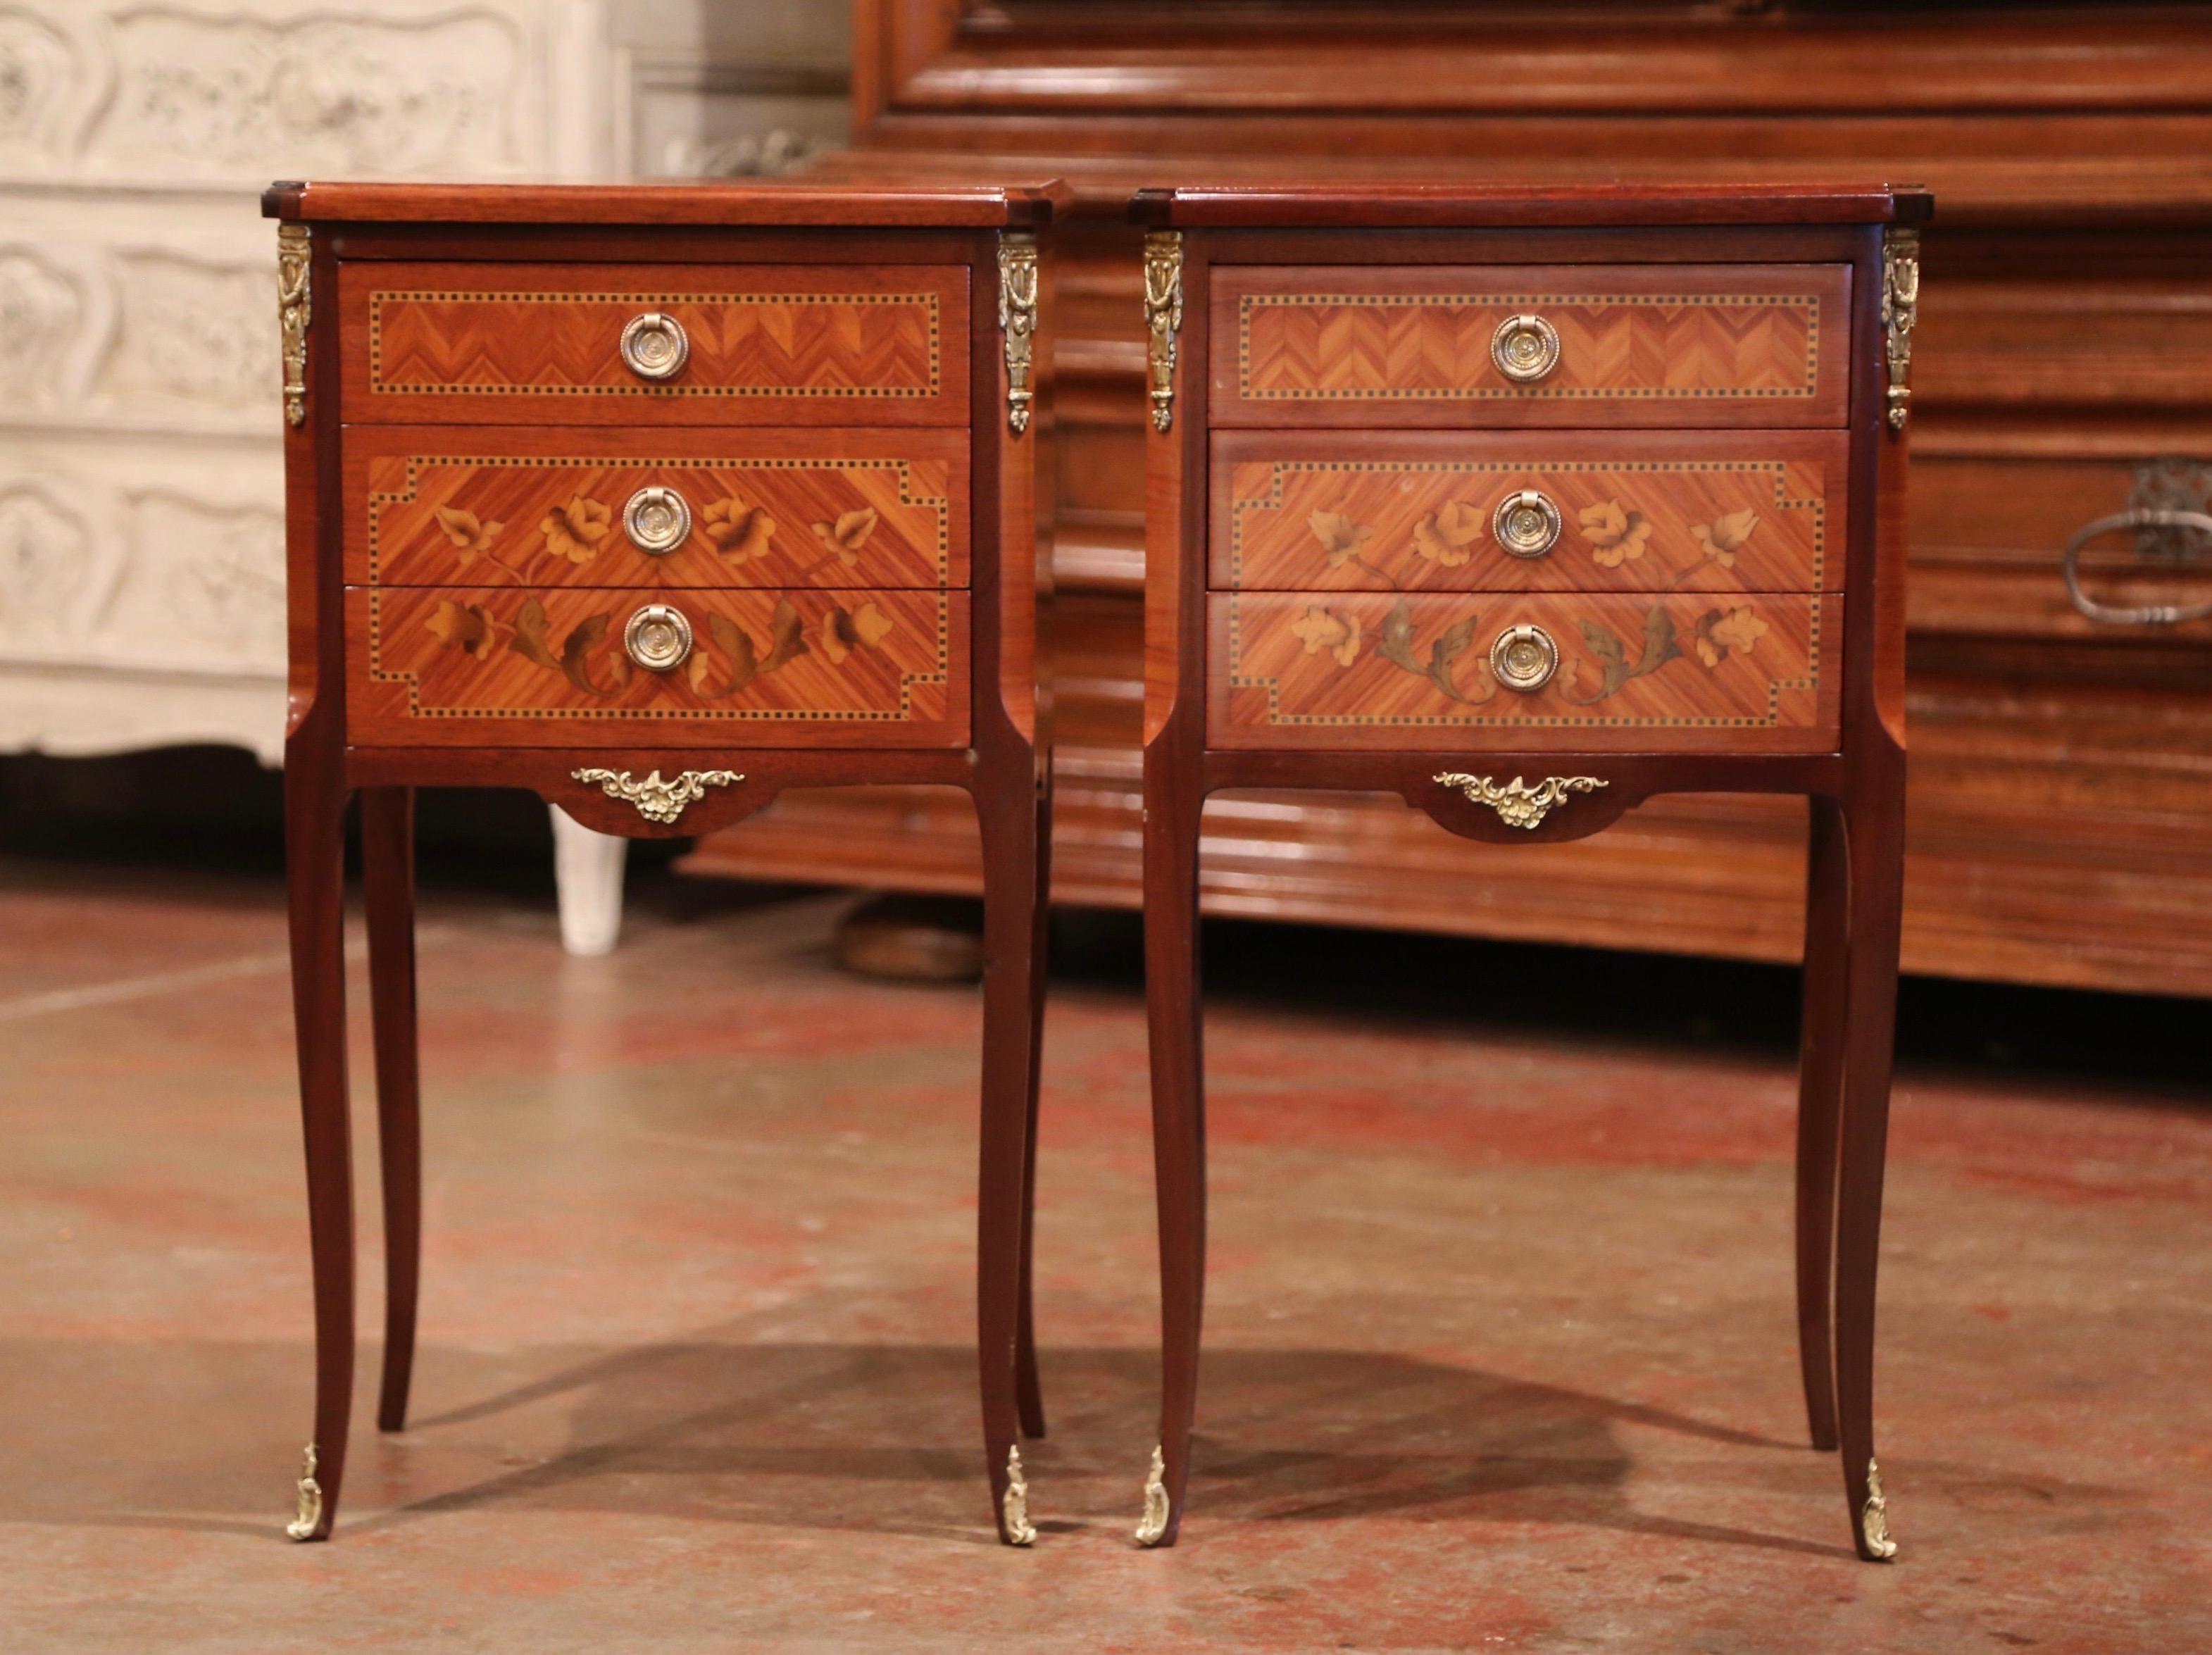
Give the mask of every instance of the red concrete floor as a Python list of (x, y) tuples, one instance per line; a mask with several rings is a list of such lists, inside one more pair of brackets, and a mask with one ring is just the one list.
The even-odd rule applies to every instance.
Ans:
[[(1790, 1299), (1790, 1066), (1780, 1049), (1504, 1026), (1475, 1014), (1385, 1016), (1231, 996), (1212, 1018), (1216, 1207), (1200, 1457), (1181, 1549), (1146, 1554), (1130, 1544), (1152, 1430), (1154, 1297), (1142, 1010), (1133, 985), (1105, 972), (1055, 991), (1046, 1055), (1039, 1269), (1049, 1439), (1025, 1451), (1040, 1543), (1002, 1550), (986, 1528), (969, 1337), (975, 1002), (972, 991), (851, 980), (826, 959), (836, 899), (648, 904), (611, 960), (563, 959), (544, 902), (434, 895), (423, 928), (428, 1175), (425, 1298), (413, 1428), (380, 1439), (370, 1421), (380, 1311), (368, 1112), (357, 1109), (366, 1242), (363, 1362), (345, 1511), (333, 1543), (301, 1548), (281, 1537), (311, 1395), (307, 1245), (277, 892), (271, 879), (0, 863), (0, 1652), (1440, 1650), (2197, 1652), (2212, 1648), (2211, 1118), (2188, 1094), (1918, 1069), (1900, 1082), (1885, 1263), (1880, 1438), (1899, 1561), (1854, 1561), (1834, 1462), (1804, 1447)], [(1316, 983), (1340, 967), (1324, 934), (1243, 931), (1225, 948), (1307, 949)]]

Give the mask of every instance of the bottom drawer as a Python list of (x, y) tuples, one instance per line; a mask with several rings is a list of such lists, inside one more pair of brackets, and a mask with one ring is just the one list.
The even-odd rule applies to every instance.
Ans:
[(1557, 748), (1568, 751), (1814, 751), (1832, 749), (1838, 728), (1841, 596), (1812, 593), (1352, 595), (1336, 592), (1209, 594), (1208, 742), (1217, 748), (1377, 750)]
[[(349, 588), (346, 594), (349, 740), (356, 745), (691, 745), (717, 747), (962, 747), (969, 736), (969, 593), (905, 590), (665, 592), (600, 589)], [(636, 621), (655, 605), (674, 613)], [(673, 660), (665, 671), (640, 662)]]

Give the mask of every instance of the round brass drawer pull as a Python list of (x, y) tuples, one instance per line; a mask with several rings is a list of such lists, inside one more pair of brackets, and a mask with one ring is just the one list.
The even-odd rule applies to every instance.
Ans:
[(682, 372), (688, 360), (690, 347), (687, 333), (673, 317), (655, 311), (638, 315), (626, 325), (620, 338), (620, 353), (624, 364), (640, 378), (654, 382), (672, 380)]
[(679, 494), (668, 488), (652, 486), (640, 490), (631, 496), (623, 510), (623, 525), (626, 534), (639, 549), (651, 555), (665, 555), (680, 547), (690, 536), (692, 521), (690, 509)]
[(1534, 558), (1544, 556), (1557, 543), (1563, 528), (1563, 516), (1558, 506), (1540, 490), (1526, 490), (1510, 495), (1501, 501), (1494, 513), (1492, 526), (1494, 537), (1506, 552), (1516, 557)]
[(1510, 315), (1499, 324), (1492, 337), (1491, 350), (1493, 363), (1505, 378), (1528, 384), (1545, 379), (1559, 362), (1561, 345), (1556, 328), (1540, 315), (1530, 313)]
[(629, 620), (623, 633), (624, 648), (630, 659), (640, 666), (656, 672), (670, 672), (683, 665), (692, 651), (693, 636), (690, 622), (681, 611), (667, 605), (653, 604), (640, 607)]
[(1524, 624), (1512, 627), (1499, 635), (1490, 649), (1490, 663), (1494, 678), (1504, 687), (1519, 693), (1534, 693), (1551, 680), (1559, 663), (1559, 648), (1551, 636), (1539, 626)]

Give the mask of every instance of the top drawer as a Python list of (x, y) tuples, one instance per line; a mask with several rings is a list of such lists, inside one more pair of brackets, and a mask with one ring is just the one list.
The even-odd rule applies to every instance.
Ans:
[(1218, 426), (1336, 427), (1635, 426), (1842, 426), (1847, 420), (1850, 273), (1846, 265), (1218, 266), (1212, 271), (1211, 423)]
[(356, 262), (341, 266), (343, 416), (349, 423), (949, 425), (966, 423), (969, 397), (967, 272), (963, 266), (677, 265)]

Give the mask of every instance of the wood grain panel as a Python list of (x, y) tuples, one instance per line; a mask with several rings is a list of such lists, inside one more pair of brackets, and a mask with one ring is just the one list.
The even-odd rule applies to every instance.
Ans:
[[(1350, 185), (1493, 175), (1509, 155), (1534, 236), (1579, 212), (1619, 212), (1592, 183), (1908, 177), (1936, 191), (1914, 361), (1911, 703), (1913, 752), (1905, 962), (1914, 972), (2212, 995), (2211, 654), (2203, 632), (2099, 627), (2074, 613), (2058, 583), (2057, 550), (2075, 525), (2123, 504), (2134, 462), (2163, 453), (2212, 454), (2212, 359), (2197, 343), (2212, 254), (2212, 118), (2203, 113), (2212, 37), (2191, 8), (1599, 7), (1564, 27), (1528, 8), (1200, 3), (1120, 9), (1121, 27), (1071, 33), (1058, 5), (955, 9), (869, 0), (855, 75), (857, 148), (817, 163), (842, 176), (945, 175), (957, 157), (1025, 155), (1074, 179), (1091, 215), (1060, 235), (1073, 260), (1060, 358), (1065, 464), (1054, 633), (1061, 685), (1054, 879), (1063, 902), (1138, 905), (1141, 452), (1146, 413), (1139, 228), (1114, 222), (1137, 186), (1339, 177)], [(1494, 851), (1456, 839), (1398, 800), (1304, 791), (1214, 799), (1206, 812), (1206, 911), (1794, 961), (1802, 935), (1805, 812), (1794, 800), (1658, 798), (1586, 842)], [(694, 861), (729, 875), (975, 889), (975, 833), (967, 800), (946, 790), (791, 794), (744, 830), (704, 841)], [(2121, 601), (2203, 593), (2203, 569), (2148, 571), (2098, 587)]]
[[(1333, 751), (1555, 746), (1567, 751), (1817, 751), (1832, 749), (1838, 732), (1840, 599), (1833, 595), (1681, 593), (1658, 597), (1540, 593), (1473, 597), (1272, 593), (1208, 597), (1208, 746)], [(1487, 653), (1498, 635), (1522, 623), (1541, 626), (1559, 647), (1559, 671), (1545, 688), (1526, 695), (1501, 688), (1489, 672)]]
[[(1385, 592), (1425, 590), (1739, 592), (1840, 590), (1845, 545), (1848, 439), (1844, 432), (1668, 433), (1354, 433), (1218, 432), (1212, 439), (1210, 582), (1215, 588)], [(1498, 502), (1522, 490), (1537, 490), (1560, 510), (1562, 532), (1549, 552), (1530, 558), (1506, 553), (1492, 532)]]
[(1047, 225), (1073, 203), (1067, 186), (1050, 179), (1006, 186), (947, 181), (933, 186), (906, 185), (884, 189), (810, 188), (804, 180), (688, 178), (678, 180), (574, 183), (372, 181), (273, 185), (263, 198), (265, 215), (348, 223), (533, 226), (700, 227), (714, 230), (741, 227), (774, 232), (800, 227), (872, 231), (895, 238), (902, 230), (939, 227), (992, 229)]
[[(968, 433), (962, 430), (816, 430), (544, 432), (526, 428), (367, 427), (351, 432), (345, 450), (345, 571), (350, 585), (499, 584), (518, 588), (617, 585), (658, 587), (961, 587), (969, 581)], [(642, 551), (623, 531), (624, 506), (645, 487), (673, 489), (691, 510), (691, 533), (672, 552)]]
[[(1223, 268), (1213, 286), (1212, 423), (1222, 425), (1841, 425), (1845, 413), (1850, 271), (1844, 265), (1682, 265), (1662, 266), (1548, 265)], [(1511, 314), (1534, 312), (1553, 324), (1561, 339), (1558, 366), (1539, 383), (1508, 380), (1491, 361), (1492, 333)]]
[[(902, 747), (964, 745), (969, 728), (969, 611), (967, 594), (885, 590), (652, 593), (610, 589), (533, 590), (482, 587), (346, 591), (349, 739), (355, 745), (674, 745), (709, 747)], [(696, 640), (690, 662), (666, 674), (635, 668), (623, 650), (623, 628), (647, 599), (662, 600), (684, 613)]]
[[(347, 422), (525, 421), (559, 423), (961, 424), (967, 409), (967, 271), (957, 266), (467, 264), (355, 261), (343, 266), (339, 297)], [(618, 345), (625, 324), (647, 311), (675, 317), (690, 341), (687, 366), (665, 383), (642, 380), (623, 364)]]
[[(2149, 678), (2153, 653), (2166, 660), (2193, 646), (2199, 676), (2212, 676), (2203, 647), (2212, 639), (2212, 617), (2176, 626), (2123, 627), (2089, 619), (2069, 599), (2063, 576), (2063, 547), (2082, 525), (2123, 510), (2130, 503), (2138, 467), (2129, 462), (2064, 454), (1915, 453), (1910, 502), (1913, 550), (1909, 595), (1911, 627), (1918, 636), (2085, 642), (2140, 654), (2130, 676)], [(2081, 563), (2085, 589), (2103, 601), (2118, 605), (2185, 605), (2212, 599), (2212, 556), (2177, 562), (2138, 555), (2135, 533), (2123, 529), (2086, 546)]]

